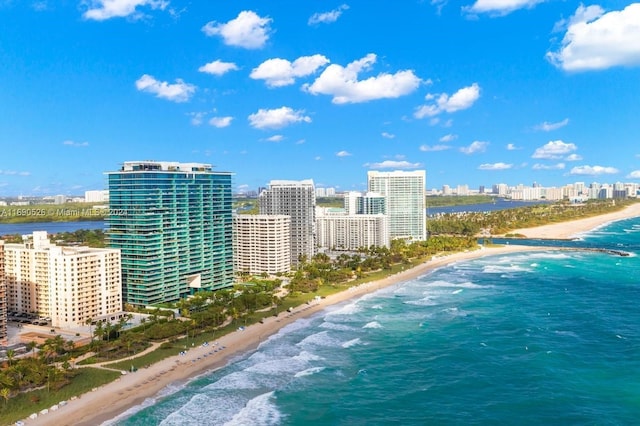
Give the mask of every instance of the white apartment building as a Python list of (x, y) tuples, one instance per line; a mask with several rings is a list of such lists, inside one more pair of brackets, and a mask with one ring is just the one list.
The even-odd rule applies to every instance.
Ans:
[(24, 244), (5, 244), (5, 272), (7, 284), (7, 293), (8, 310), (20, 313), (36, 313), (43, 317), (51, 317), (52, 327), (71, 328), (84, 325), (88, 319), (93, 319), (122, 312), (122, 295), (120, 250), (110, 249), (79, 247), (58, 247), (49, 240), (45, 231), (36, 231), (30, 236), (24, 236)]
[(291, 261), (291, 241), (290, 216), (284, 215), (234, 215), (233, 220), (233, 243), (234, 271), (255, 274), (267, 273), (272, 275), (289, 272)]
[(103, 203), (109, 201), (109, 190), (90, 190), (85, 192), (84, 201), (88, 203)]
[(0, 240), (0, 346), (6, 346), (8, 337), (7, 330), (7, 313), (8, 315), (7, 303), (6, 282), (5, 278), (4, 267), (5, 263), (4, 258), (4, 241)]
[(317, 208), (316, 220), (317, 224), (318, 243), (319, 247), (326, 248), (330, 250), (342, 250), (353, 251), (363, 247), (379, 246), (389, 247), (390, 243), (388, 225), (388, 217), (383, 214), (346, 214), (344, 211), (340, 212), (334, 211), (333, 209)]
[(315, 213), (316, 201), (315, 190), (313, 180), (309, 179), (300, 181), (282, 180), (274, 180), (270, 182), (269, 188), (262, 191), (259, 196), (259, 213), (271, 215), (288, 215), (291, 219), (291, 233), (290, 246), (291, 264), (297, 266), (301, 257), (304, 256), (310, 259), (317, 253), (316, 229)]
[(389, 235), (390, 239), (400, 238), (421, 241), (426, 240), (427, 236), (426, 228), (425, 199), (426, 170), (418, 170), (414, 171), (394, 171), (390, 172), (368, 171), (368, 190), (380, 194), (386, 198), (385, 204), (389, 225)]

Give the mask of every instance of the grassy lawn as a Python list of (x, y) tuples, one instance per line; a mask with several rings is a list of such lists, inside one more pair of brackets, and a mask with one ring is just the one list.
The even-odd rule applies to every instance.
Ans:
[(5, 425), (13, 424), (18, 420), (26, 418), (33, 413), (38, 413), (45, 408), (47, 409), (61, 401), (67, 401), (74, 396), (78, 396), (104, 384), (111, 382), (120, 376), (120, 372), (114, 372), (105, 370), (90, 368), (76, 369), (76, 376), (72, 379), (70, 383), (57, 390), (38, 389), (27, 393), (21, 393), (10, 399), (5, 403), (0, 401), (0, 424)]

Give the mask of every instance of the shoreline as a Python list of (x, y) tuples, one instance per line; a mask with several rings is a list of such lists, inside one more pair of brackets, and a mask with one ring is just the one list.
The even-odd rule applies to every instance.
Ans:
[[(299, 318), (308, 317), (330, 306), (360, 297), (386, 287), (415, 279), (436, 269), (459, 262), (489, 256), (520, 252), (553, 250), (549, 247), (521, 246), (514, 244), (500, 247), (482, 247), (478, 250), (455, 253), (434, 258), (414, 267), (376, 281), (365, 283), (296, 308), (291, 313), (283, 312), (277, 317), (270, 317), (262, 323), (252, 324), (243, 330), (230, 333), (205, 346), (191, 347), (184, 356), (178, 355), (163, 360), (148, 367), (122, 376), (114, 381), (82, 395), (55, 410), (34, 419), (24, 419), (26, 425), (95, 425), (110, 421), (142, 403), (149, 398), (156, 398), (161, 391), (171, 384), (183, 384), (200, 375), (226, 366), (232, 359), (255, 350), (262, 342)], [(640, 216), (640, 202), (617, 212), (578, 220), (512, 231), (525, 235), (529, 238), (569, 238), (615, 221)]]

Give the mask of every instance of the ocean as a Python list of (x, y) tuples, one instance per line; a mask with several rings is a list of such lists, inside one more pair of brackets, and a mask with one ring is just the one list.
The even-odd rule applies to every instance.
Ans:
[[(172, 386), (140, 406), (111, 421), (108, 425), (375, 425), (494, 424), (625, 425), (638, 424), (640, 414), (640, 250), (634, 249), (628, 257), (585, 251), (542, 251), (493, 256), (446, 266), (414, 280), (389, 287), (296, 321), (262, 343), (256, 351), (239, 356), (224, 368), (203, 375), (184, 384)], [(640, 240), (640, 218), (616, 222), (581, 236), (585, 242), (637, 247)]]

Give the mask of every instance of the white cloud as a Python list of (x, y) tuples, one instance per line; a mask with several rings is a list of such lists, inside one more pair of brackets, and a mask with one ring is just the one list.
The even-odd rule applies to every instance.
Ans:
[(640, 179), (640, 170), (635, 170), (628, 174), (626, 177), (632, 179)]
[(427, 145), (422, 145), (419, 147), (420, 151), (427, 152), (434, 152), (447, 150), (453, 148), (449, 145), (435, 145), (431, 146)]
[(308, 21), (308, 25), (316, 25), (322, 23), (332, 23), (336, 21), (341, 16), (342, 12), (349, 9), (349, 5), (343, 4), (337, 8), (328, 12), (320, 13), (315, 13), (310, 17)]
[(313, 73), (319, 68), (330, 62), (324, 55), (317, 54), (310, 56), (304, 56), (297, 59), (293, 62), (281, 58), (268, 59), (252, 70), (249, 78), (265, 80), (268, 87), (279, 87), (293, 84), (296, 77), (301, 77), (309, 75)]
[(300, 110), (293, 110), (292, 108), (283, 106), (283, 107), (275, 109), (259, 109), (257, 113), (251, 114), (248, 118), (251, 126), (258, 129), (264, 129), (271, 128), (275, 129), (284, 127), (297, 122), (304, 122), (309, 123), (312, 121), (310, 117), (304, 115), (304, 111)]
[(436, 103), (423, 105), (417, 108), (414, 113), (414, 117), (421, 119), (425, 117), (432, 117), (443, 112), (450, 113), (470, 108), (480, 96), (480, 86), (474, 82), (471, 86), (463, 87), (451, 96), (445, 93), (437, 95), (433, 94), (427, 94), (425, 98), (428, 101), (436, 99)]
[(157, 0), (89, 0), (83, 3), (89, 7), (82, 16), (86, 19), (101, 21), (113, 18), (130, 17), (134, 19), (138, 19), (145, 16), (137, 10), (138, 7), (147, 6), (154, 10), (157, 9), (163, 10), (169, 5), (169, 1)]
[(218, 60), (214, 61), (206, 64), (198, 68), (198, 71), (201, 72), (215, 75), (220, 76), (230, 71), (237, 70), (240, 68), (234, 63), (229, 62), (225, 62)]
[(372, 169), (413, 169), (421, 167), (421, 163), (411, 163), (407, 161), (386, 160), (378, 163), (368, 163), (364, 164), (364, 167), (368, 167)]
[(546, 121), (534, 127), (537, 130), (545, 131), (546, 132), (558, 129), (565, 126), (569, 123), (569, 119), (565, 118), (564, 120), (558, 122), (552, 123), (546, 122)]
[(70, 140), (66, 140), (62, 142), (63, 145), (77, 147), (84, 147), (89, 146), (89, 143), (85, 141), (86, 142), (77, 142)]
[(592, 166), (587, 165), (583, 166), (579, 166), (572, 168), (569, 174), (572, 175), (585, 175), (594, 176), (608, 174), (615, 174), (619, 173), (618, 169), (612, 167), (596, 166)]
[(192, 125), (197, 126), (201, 125), (206, 114), (205, 112), (191, 112), (186, 114), (192, 117), (190, 121)]
[(387, 132), (382, 132), (381, 135), (383, 138), (390, 139), (394, 139), (395, 137), (395, 135)]
[(475, 141), (470, 144), (470, 145), (466, 147), (462, 147), (459, 149), (461, 153), (467, 154), (471, 154), (479, 152), (484, 152), (489, 144), (489, 142), (479, 141)]
[(505, 163), (501, 162), (497, 162), (499, 163), (494, 163), (492, 164), (488, 163), (482, 164), (477, 168), (480, 170), (504, 170), (511, 169), (514, 165)]
[(560, 163), (553, 165), (546, 165), (537, 163), (532, 166), (533, 171), (534, 170), (561, 170), (565, 169), (565, 165), (564, 163)]
[[(577, 71), (600, 70), (616, 66), (635, 66), (640, 65), (640, 3), (632, 3), (620, 11), (612, 11), (607, 13), (599, 6), (591, 6), (587, 7), (580, 5), (568, 23), (568, 27), (558, 51), (549, 51), (546, 56), (549, 61), (556, 66), (566, 71)], [(561, 21), (557, 26), (563, 25), (565, 21)]]
[(566, 143), (561, 140), (554, 141), (550, 141), (542, 147), (537, 148), (531, 158), (542, 159), (558, 159), (562, 158), (566, 155), (576, 150), (577, 146), (572, 143)]
[(368, 102), (372, 100), (388, 98), (397, 98), (413, 92), (419, 85), (421, 81), (411, 70), (398, 71), (394, 74), (382, 73), (364, 80), (358, 80), (358, 73), (370, 69), (377, 59), (376, 54), (368, 54), (363, 58), (350, 63), (345, 67), (335, 64), (329, 65), (311, 85), (305, 84), (302, 88), (313, 95), (322, 94), (333, 96), (332, 102), (336, 104)]
[(564, 158), (567, 161), (580, 161), (584, 158), (581, 155), (577, 154), (571, 154)]
[(170, 84), (167, 82), (163, 82), (156, 80), (152, 75), (145, 74), (135, 82), (137, 90), (155, 94), (157, 97), (176, 102), (187, 102), (195, 92), (196, 86), (186, 83), (180, 79), (176, 79), (176, 84)]
[(277, 134), (279, 135), (274, 135), (266, 139), (267, 141), (272, 142), (279, 142), (283, 140), (285, 136)]
[(231, 123), (233, 119), (234, 118), (230, 116), (227, 116), (223, 117), (213, 117), (209, 120), (209, 124), (215, 127), (220, 128), (224, 128), (230, 126)]
[(15, 176), (30, 176), (31, 174), (31, 172), (25, 171), (20, 171), (20, 172), (12, 170), (1, 170), (0, 168), (0, 175)]
[(532, 8), (538, 4), (543, 2), (546, 0), (477, 0), (472, 6), (462, 7), (465, 12), (474, 14), (487, 13), (491, 15), (500, 16), (506, 15), (516, 10), (526, 8)]
[(450, 142), (456, 139), (457, 139), (458, 136), (454, 134), (448, 134), (443, 136), (438, 140), (441, 142), (445, 143)]
[(336, 153), (337, 158), (338, 157), (345, 157), (353, 155), (347, 151), (343, 150)]
[(222, 37), (225, 44), (250, 49), (255, 49), (262, 48), (265, 44), (269, 37), (271, 19), (261, 17), (252, 11), (243, 11), (235, 18), (226, 23), (217, 23), (214, 21), (208, 22), (201, 30), (208, 36), (214, 36), (218, 35)]
[(506, 145), (506, 149), (510, 151), (521, 149), (514, 144), (512, 143), (510, 143)]

